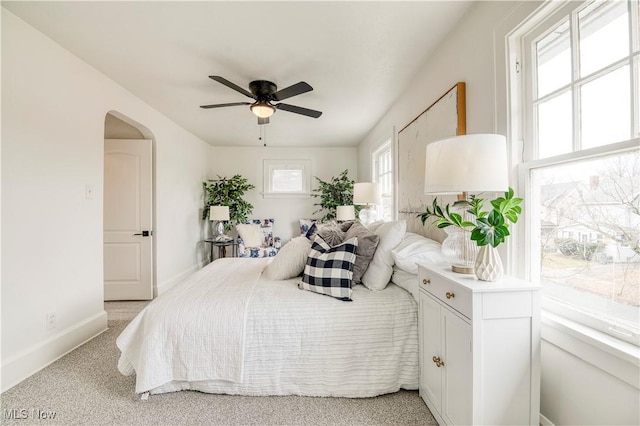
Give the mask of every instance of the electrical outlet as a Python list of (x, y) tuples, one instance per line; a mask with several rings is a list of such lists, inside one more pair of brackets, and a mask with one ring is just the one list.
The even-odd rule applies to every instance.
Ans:
[(46, 329), (48, 330), (52, 330), (56, 328), (57, 326), (57, 317), (55, 312), (47, 312), (46, 315)]

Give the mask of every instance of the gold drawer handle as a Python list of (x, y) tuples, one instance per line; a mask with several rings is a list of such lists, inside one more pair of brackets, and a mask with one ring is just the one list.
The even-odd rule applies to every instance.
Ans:
[(441, 361), (440, 357), (433, 356), (432, 360), (436, 365), (439, 368), (445, 365), (443, 361)]
[(451, 299), (455, 297), (454, 293), (450, 292), (447, 292), (446, 295), (445, 295), (447, 299)]
[(423, 279), (423, 281), (422, 281), (424, 285), (428, 285), (430, 284), (430, 280), (428, 279)]

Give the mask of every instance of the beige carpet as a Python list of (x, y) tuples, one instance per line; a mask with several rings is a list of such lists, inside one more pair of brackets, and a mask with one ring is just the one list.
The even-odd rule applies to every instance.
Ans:
[(104, 308), (108, 315), (108, 321), (130, 321), (145, 307), (151, 302), (149, 301), (104, 301)]
[[(149, 401), (141, 401), (134, 391), (134, 377), (124, 377), (116, 369), (119, 352), (115, 346), (115, 340), (127, 321), (111, 321), (109, 330), (8, 391), (1, 395), (2, 425), (236, 425), (431, 425), (437, 424), (416, 391), (403, 391), (375, 398), (355, 399), (340, 398), (282, 397), (249, 397), (207, 394), (189, 391), (150, 396)], [(42, 413), (55, 412), (55, 419), (37, 419), (38, 411)]]

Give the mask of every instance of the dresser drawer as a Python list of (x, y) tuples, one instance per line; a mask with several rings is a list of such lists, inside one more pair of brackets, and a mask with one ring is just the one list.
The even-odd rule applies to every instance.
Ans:
[(463, 287), (434, 274), (433, 275), (422, 273), (419, 277), (419, 282), (420, 288), (439, 299), (445, 304), (449, 306), (469, 319), (471, 318), (472, 304), (472, 296), (470, 291)]

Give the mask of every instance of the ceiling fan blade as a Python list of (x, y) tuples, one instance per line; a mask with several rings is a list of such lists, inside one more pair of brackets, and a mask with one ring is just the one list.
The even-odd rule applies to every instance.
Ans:
[(259, 117), (257, 118), (258, 122), (258, 126), (259, 125), (269, 124), (269, 119), (268, 117), (264, 118)]
[(286, 111), (315, 118), (321, 117), (322, 112), (301, 107), (282, 103), (274, 105), (277, 109)]
[(272, 94), (272, 99), (276, 101), (280, 101), (300, 94), (308, 92), (314, 90), (308, 83), (304, 82), (300, 82), (298, 83), (280, 90)]
[(222, 77), (218, 76), (209, 76), (209, 78), (226, 86), (238, 92), (243, 94), (248, 97), (255, 99), (257, 99), (255, 95), (239, 86), (229, 81)]
[(251, 103), (247, 102), (237, 102), (235, 103), (215, 104), (210, 105), (206, 105), (200, 106), (200, 108), (207, 109), (225, 107), (235, 106), (246, 105), (251, 105)]

